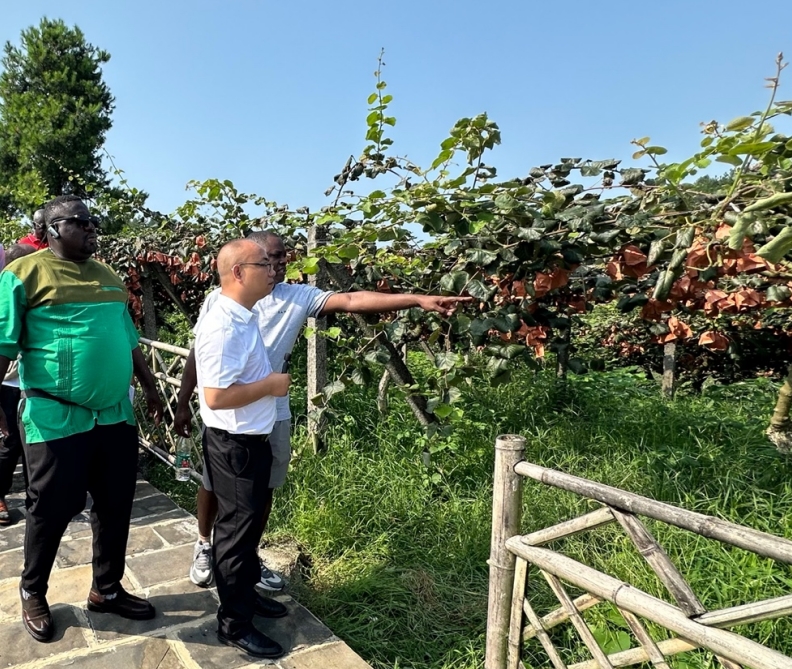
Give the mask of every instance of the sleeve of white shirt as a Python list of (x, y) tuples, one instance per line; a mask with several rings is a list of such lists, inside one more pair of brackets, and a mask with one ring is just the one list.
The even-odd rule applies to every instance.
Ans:
[(204, 332), (196, 339), (195, 346), (196, 364), (201, 382), (203, 387), (225, 389), (235, 383), (243, 373), (248, 360), (248, 351), (246, 345), (232, 327), (217, 327)]
[(304, 293), (303, 298), (307, 306), (308, 316), (314, 318), (318, 317), (330, 296), (335, 295), (334, 291), (324, 291), (313, 286), (304, 285)]

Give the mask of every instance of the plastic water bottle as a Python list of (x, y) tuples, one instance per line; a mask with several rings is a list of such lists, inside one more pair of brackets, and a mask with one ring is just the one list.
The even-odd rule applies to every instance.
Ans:
[(190, 480), (190, 475), (192, 467), (190, 454), (191, 446), (190, 440), (184, 437), (180, 437), (177, 442), (176, 447), (176, 457), (175, 461), (176, 469), (176, 475), (175, 477), (177, 481), (185, 482)]

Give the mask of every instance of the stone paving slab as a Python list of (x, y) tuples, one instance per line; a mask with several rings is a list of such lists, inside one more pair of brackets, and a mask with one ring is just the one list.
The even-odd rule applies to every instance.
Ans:
[(191, 622), (202, 620), (216, 615), (218, 603), (213, 591), (197, 588), (187, 579), (150, 588), (148, 592), (148, 598), (157, 611), (155, 618), (145, 621), (134, 621), (122, 619), (117, 616), (86, 611), (86, 614), (99, 641), (121, 640), (131, 635), (143, 635)]
[(65, 665), (77, 669), (107, 669), (111, 667), (127, 669), (185, 669), (185, 666), (179, 658), (177, 650), (166, 639), (158, 638), (145, 638), (124, 645), (108, 646), (99, 651), (74, 656), (67, 659), (58, 658), (39, 666), (50, 667), (60, 667)]
[(280, 667), (284, 669), (328, 669), (332, 668), (355, 669), (370, 669), (370, 665), (361, 659), (348, 645), (341, 641), (311, 648), (305, 651), (288, 656), (279, 661)]
[(158, 551), (137, 555), (127, 558), (127, 570), (136, 581), (144, 588), (153, 585), (183, 578), (189, 570), (193, 555), (193, 544), (188, 544), (169, 548)]
[(68, 605), (54, 605), (51, 609), (56, 626), (56, 632), (53, 640), (48, 643), (41, 643), (34, 640), (24, 629), (21, 622), (7, 623), (0, 625), (0, 667), (11, 667), (31, 661), (73, 652), (89, 646), (83, 631), (84, 624), (75, 608)]
[[(276, 669), (365, 669), (369, 666), (312, 614), (286, 594), (275, 597), (289, 608), (289, 616), (275, 620), (256, 617), (254, 624), (288, 649), (286, 657), (274, 661), (256, 659), (216, 641), (216, 589), (201, 589), (191, 583), (187, 577), (197, 530), (196, 520), (146, 481), (138, 481), (127, 555), (127, 573), (122, 584), (128, 591), (149, 598), (158, 611), (151, 621), (129, 621), (110, 614), (97, 614), (86, 610), (84, 605), (91, 583), (91, 530), (86, 509), (71, 522), (59, 549), (48, 594), (56, 625), (55, 638), (49, 643), (37, 643), (25, 631), (20, 620), (19, 588), (24, 532), (24, 494), (18, 491), (6, 498), (19, 515), (16, 525), (0, 528), (0, 668), (72, 667), (81, 669), (228, 669), (270, 666)], [(275, 568), (297, 567), (297, 557), (287, 558), (285, 548), (282, 555), (272, 555)]]

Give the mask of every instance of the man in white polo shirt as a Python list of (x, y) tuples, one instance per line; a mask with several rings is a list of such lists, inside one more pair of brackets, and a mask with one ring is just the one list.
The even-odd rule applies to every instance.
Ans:
[(272, 465), (272, 451), (268, 439), (276, 418), (275, 397), (286, 396), (290, 383), (289, 374), (273, 373), (252, 307), (273, 289), (275, 273), (263, 248), (251, 240), (235, 240), (225, 245), (218, 254), (221, 293), (196, 327), (195, 356), (201, 417), (206, 429), (204, 433), (204, 459), (209, 479), (218, 501), (218, 515), (214, 530), (213, 559), (220, 606), (218, 612), (218, 639), (224, 644), (234, 646), (255, 657), (275, 658), (283, 654), (283, 648), (252, 625), (253, 614), (274, 618), (286, 615), (286, 609), (280, 602), (259, 596), (253, 588), (260, 576), (257, 548)]

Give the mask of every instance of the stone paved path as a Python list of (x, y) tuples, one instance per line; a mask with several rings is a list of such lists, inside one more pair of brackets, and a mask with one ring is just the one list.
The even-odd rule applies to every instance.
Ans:
[(255, 625), (290, 651), (278, 661), (256, 661), (237, 650), (221, 645), (215, 637), (217, 600), (214, 589), (206, 590), (196, 587), (186, 578), (197, 527), (195, 519), (144, 480), (138, 481), (133, 511), (124, 587), (131, 592), (148, 597), (157, 609), (157, 616), (151, 621), (128, 621), (113, 615), (90, 613), (84, 606), (91, 580), (91, 532), (86, 512), (73, 519), (62, 542), (51, 579), (48, 598), (57, 627), (55, 638), (47, 644), (35, 642), (21, 625), (18, 587), (24, 532), (23, 494), (18, 492), (6, 498), (17, 521), (13, 526), (0, 528), (0, 668), (33, 669), (40, 667), (73, 667), (79, 669), (230, 669), (265, 666), (283, 669), (368, 669), (369, 665), (300, 604), (286, 594), (276, 597), (289, 608), (289, 616), (279, 620), (255, 619)]

